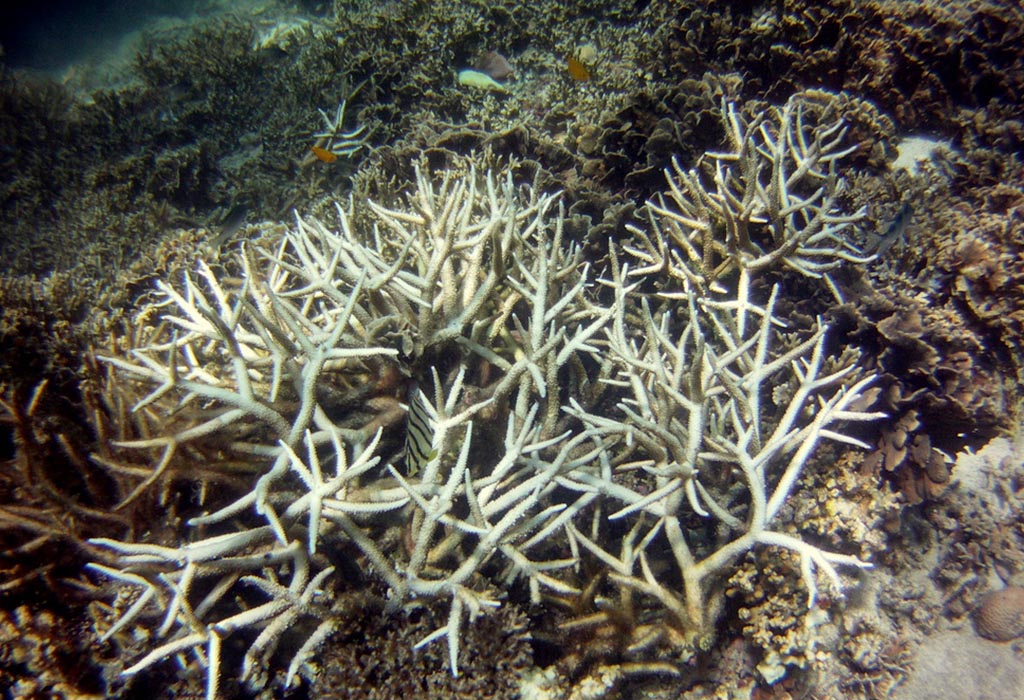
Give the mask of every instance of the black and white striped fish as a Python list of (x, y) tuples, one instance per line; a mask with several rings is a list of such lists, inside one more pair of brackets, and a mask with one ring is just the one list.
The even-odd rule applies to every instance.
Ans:
[(914, 214), (913, 208), (909, 201), (905, 201), (896, 215), (886, 228), (884, 232), (876, 235), (876, 240), (867, 248), (866, 252), (881, 256), (896, 244), (903, 241), (905, 234)]
[(412, 382), (408, 392), (408, 398), (405, 441), (405, 452), (406, 474), (411, 477), (417, 475), (432, 460), (437, 457), (437, 448), (434, 444), (437, 421), (437, 414), (429, 399), (416, 382)]

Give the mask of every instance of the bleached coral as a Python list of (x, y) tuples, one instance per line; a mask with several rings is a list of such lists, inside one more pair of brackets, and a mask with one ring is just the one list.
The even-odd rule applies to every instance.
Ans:
[(838, 162), (857, 148), (843, 144), (847, 130), (838, 113), (838, 97), (825, 92), (815, 91), (794, 94), (783, 107), (768, 107), (751, 119), (745, 119), (732, 103), (722, 104), (722, 118), (729, 144), (729, 151), (706, 154), (704, 167), (684, 170), (676, 160), (666, 177), (670, 191), (647, 204), (649, 229), (630, 227), (638, 242), (627, 250), (642, 263), (634, 275), (661, 274), (678, 285), (705, 293), (723, 277), (737, 271), (745, 277), (771, 268), (788, 267), (804, 275), (823, 279), (838, 298), (840, 293), (827, 274), (843, 263), (862, 263), (873, 259), (854, 246), (848, 230), (865, 216), (865, 210), (844, 214), (839, 201), (845, 184), (838, 171)]
[[(212, 453), (208, 442), (218, 442), (224, 462), (244, 459), (265, 465), (249, 492), (190, 523), (199, 530), (228, 530), (178, 546), (96, 541), (120, 555), (120, 569), (97, 564), (94, 569), (139, 590), (138, 599), (105, 633), (108, 637), (141, 618), (152, 602), (163, 612), (155, 649), (125, 671), (131, 675), (168, 656), (191, 650), (208, 669), (208, 695), (215, 696), (221, 638), (244, 628), (261, 629), (246, 657), (243, 679), (274, 649), (275, 636), (302, 615), (320, 623), (296, 655), (299, 660), (330, 631), (329, 607), (317, 601), (327, 595), (332, 569), (319, 554), (324, 540), (341, 537), (353, 543), (391, 590), (396, 607), (425, 596), (451, 598), (450, 623), (423, 642), (447, 635), (453, 673), (457, 668), (459, 630), (465, 616), (498, 603), (472, 580), (494, 555), (506, 557), (508, 577), (524, 577), (537, 592), (541, 585), (563, 587), (550, 574), (573, 561), (533, 559), (530, 550), (566, 524), (593, 496), (566, 505), (549, 499), (558, 473), (578, 465), (572, 449), (585, 438), (555, 435), (561, 370), (576, 355), (594, 351), (588, 343), (612, 313), (583, 300), (587, 273), (576, 248), (561, 241), (561, 215), (548, 216), (554, 198), (527, 187), (522, 198), (510, 179), (470, 175), (461, 179), (447, 178), (437, 188), (422, 174), (408, 208), (393, 210), (372, 204), (380, 224), (365, 238), (353, 230), (348, 213), (339, 207), (337, 232), (317, 220), (302, 221), (272, 248), (246, 247), (238, 258), (242, 278), (229, 287), (205, 264), (179, 288), (161, 283), (162, 300), (154, 306), (160, 319), (145, 344), (126, 357), (104, 357), (141, 396), (133, 410), (165, 413), (168, 432), (117, 446), (151, 453), (154, 465), (146, 486), (185, 453)], [(358, 391), (345, 391), (342, 377), (370, 375), (379, 362), (393, 362), (400, 348), (417, 359), (439, 350), (459, 358), (446, 374), (432, 366), (418, 380), (428, 386), (433, 453), (416, 477), (380, 463), (379, 438), (396, 420), (386, 411), (361, 425), (349, 426), (344, 404)], [(475, 416), (499, 401), (509, 406), (497, 459), (483, 465), (471, 463)], [(270, 601), (238, 610), (232, 594), (238, 587), (261, 591)], [(381, 534), (393, 528), (395, 513), (408, 524), (409, 547)], [(197, 602), (192, 583), (207, 578), (213, 591)], [(481, 385), (465, 386), (470, 368)]]
[[(449, 601), (448, 622), (419, 643), (446, 639), (451, 670), (457, 674), (463, 625), (501, 603), (505, 590), (519, 580), (538, 603), (545, 595), (583, 597), (584, 561), (605, 569), (613, 585), (638, 596), (638, 604), (683, 646), (707, 640), (717, 619), (718, 597), (713, 588), (741, 555), (755, 547), (780, 547), (798, 554), (812, 605), (821, 572), (839, 589), (838, 565), (865, 566), (865, 562), (819, 548), (774, 525), (820, 439), (861, 444), (835, 429), (839, 422), (870, 420), (877, 415), (864, 410), (871, 378), (855, 379), (852, 366), (824, 372), (824, 327), (778, 351), (781, 322), (774, 315), (777, 290), (759, 304), (746, 283), (728, 300), (699, 296), (693, 284), (684, 295), (646, 296), (613, 247), (610, 276), (596, 285), (577, 245), (563, 239), (563, 213), (556, 196), (492, 172), (432, 178), (417, 169), (416, 186), (403, 203), (366, 203), (375, 225), (357, 226), (349, 208), (337, 207), (337, 225), (302, 219), (276, 243), (242, 247), (235, 278), (203, 264), (179, 286), (160, 284), (162, 298), (138, 317), (145, 341), (129, 354), (101, 358), (115, 368), (123, 391), (137, 393), (135, 411), (165, 417), (164, 432), (115, 446), (147, 457), (153, 466), (142, 490), (171, 467), (197, 459), (257, 468), (246, 491), (202, 505), (210, 511), (189, 520), (196, 539), (168, 543), (96, 542), (117, 557), (92, 569), (136, 591), (134, 602), (113, 619), (105, 637), (144, 623), (154, 628), (153, 649), (125, 670), (128, 675), (185, 652), (206, 671), (208, 698), (217, 696), (223, 639), (238, 633), (248, 640), (241, 677), (258, 687), (285, 632), (299, 631), (286, 675), (289, 683), (341, 621), (331, 603), (347, 584), (326, 552), (354, 551), (355, 564), (385, 584), (394, 610), (432, 600)], [(398, 452), (396, 436), (415, 429), (423, 445), (421, 464)], [(787, 405), (771, 405), (766, 387), (786, 377), (796, 386)], [(806, 237), (789, 251), (806, 270), (813, 255)], [(407, 402), (418, 401), (419, 423), (405, 428)], [(688, 533), (682, 521), (696, 516), (710, 525)], [(639, 651), (659, 636), (651, 631), (635, 644)]]
[[(825, 327), (783, 352), (773, 352), (779, 320), (773, 316), (777, 286), (763, 308), (742, 297), (725, 303), (699, 298), (692, 289), (685, 299), (687, 311), (679, 321), (674, 304), (631, 303), (621, 297), (608, 334), (610, 355), (619, 373), (609, 381), (621, 387), (624, 393), (614, 412), (599, 415), (574, 408), (589, 433), (601, 441), (603, 470), (598, 474), (583, 472), (565, 478), (566, 487), (601, 492), (611, 520), (630, 521), (630, 539), (613, 551), (578, 533), (581, 543), (611, 568), (613, 580), (656, 599), (677, 618), (680, 627), (700, 636), (709, 632), (717, 611), (713, 583), (734, 560), (756, 546), (782, 547), (798, 553), (810, 608), (817, 597), (816, 570), (824, 573), (837, 590), (841, 589), (836, 565), (867, 566), (855, 557), (825, 551), (772, 527), (817, 443), (824, 438), (868, 448), (865, 444), (830, 428), (837, 422), (872, 420), (882, 415), (863, 410), (872, 376), (848, 382), (854, 366), (823, 374)], [(688, 511), (717, 522), (727, 534), (711, 548), (687, 532), (681, 521)], [(795, 378), (798, 387), (786, 406), (765, 406), (765, 387), (785, 376)], [(666, 581), (654, 575), (653, 563), (648, 548), (663, 537), (676, 573)], [(628, 270), (619, 267), (611, 285), (625, 298)], [(614, 477), (618, 473), (633, 473), (629, 487)]]

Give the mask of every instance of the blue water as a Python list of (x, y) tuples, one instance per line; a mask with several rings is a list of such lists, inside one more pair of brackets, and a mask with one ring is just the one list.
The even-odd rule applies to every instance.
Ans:
[(38, 0), (34, 2), (5, 2), (0, 10), (0, 42), (6, 55), (8, 65), (47, 71), (59, 70), (71, 63), (86, 59), (158, 17), (186, 17), (195, 12), (201, 0), (92, 0), (88, 2), (69, 0)]

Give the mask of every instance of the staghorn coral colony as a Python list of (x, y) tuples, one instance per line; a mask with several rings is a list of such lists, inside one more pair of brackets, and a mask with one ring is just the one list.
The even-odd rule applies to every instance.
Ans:
[[(315, 218), (301, 218), (280, 236), (242, 247), (219, 274), (204, 261), (180, 283), (159, 281), (159, 296), (140, 310), (132, 346), (126, 354), (99, 356), (114, 369), (113, 388), (130, 403), (145, 437), (115, 442), (117, 464), (146, 464), (152, 470), (143, 487), (198, 460), (211, 472), (242, 463), (253, 473), (236, 499), (205, 493), (183, 543), (92, 540), (117, 555), (115, 563), (88, 566), (133, 591), (111, 614), (101, 637), (107, 640), (152, 619), (152, 648), (122, 671), (131, 676), (173, 655), (204, 668), (209, 699), (218, 696), (223, 644), (236, 635), (246, 639), (239, 679), (258, 688), (268, 679), (268, 661), (288, 638), (286, 688), (329, 636), (346, 624), (334, 605), (350, 585), (342, 570), (354, 568), (384, 585), (388, 611), (407, 610), (439, 598), (448, 606), (447, 620), (415, 645), (445, 641), (449, 669), (458, 676), (465, 627), (501, 604), (511, 585), (523, 585), (537, 606), (548, 596), (581, 598), (589, 577), (606, 578), (608, 591), (595, 592), (586, 624), (597, 625), (609, 613), (605, 595), (632, 609), (626, 658), (662, 671), (712, 643), (723, 600), (721, 583), (742, 556), (763, 546), (793, 552), (813, 611), (822, 578), (831, 595), (842, 594), (840, 567), (868, 567), (868, 562), (823, 548), (777, 526), (778, 517), (821, 439), (867, 447), (842, 425), (874, 419), (872, 381), (848, 363), (826, 366), (824, 325), (793, 334), (776, 314), (777, 284), (759, 302), (751, 280), (775, 264), (818, 278), (839, 264), (867, 260), (842, 233), (856, 217), (836, 211), (843, 125), (832, 117), (834, 98), (796, 95), (783, 107), (746, 125), (729, 103), (722, 108), (734, 140), (708, 173), (675, 171), (669, 178), (674, 205), (653, 205), (642, 248), (611, 246), (607, 274), (594, 277), (577, 244), (563, 238), (564, 212), (554, 195), (493, 171), (443, 175), (438, 183), (417, 168), (415, 188), (390, 206), (367, 201), (374, 224), (358, 227), (350, 209), (338, 205), (334, 228)], [(784, 401), (768, 401), (766, 387), (789, 385)], [(387, 444), (395, 432), (407, 436), (403, 451)]]
[[(9, 267), (0, 283), (0, 688), (14, 697), (187, 697), (862, 698), (931, 696), (917, 686), (899, 695), (934, 631), (1014, 640), (1024, 555), (1019, 428), (1020, 316), (1021, 128), (1010, 99), (1019, 92), (1021, 11), (991, 4), (807, 4), (439, 2), (210, 6), (209, 17), (147, 33), (121, 83), (97, 88), (83, 69), (51, 84), (2, 65), (0, 126), (12, 175), (4, 180), (1, 249)], [(932, 150), (913, 167), (902, 151), (922, 142)], [(925, 126), (949, 140), (901, 138)]]

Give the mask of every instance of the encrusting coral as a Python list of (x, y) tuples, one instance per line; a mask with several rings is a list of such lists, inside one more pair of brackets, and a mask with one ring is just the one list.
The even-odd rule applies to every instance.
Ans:
[[(139, 313), (135, 348), (99, 358), (113, 368), (117, 386), (158, 429), (145, 437), (118, 442), (108, 462), (143, 460), (151, 465), (146, 485), (194, 461), (261, 466), (246, 489), (214, 488), (199, 494), (187, 541), (93, 541), (112, 555), (90, 569), (134, 591), (130, 604), (112, 610), (103, 637), (115, 640), (141, 624), (152, 630), (152, 649), (123, 671), (131, 676), (173, 656), (205, 670), (208, 698), (217, 697), (222, 664), (241, 662), (240, 678), (256, 688), (266, 685), (271, 657), (287, 666), (284, 686), (309, 673), (308, 660), (345, 621), (341, 602), (356, 578), (343, 572), (360, 571), (386, 587), (388, 610), (413, 609), (427, 601), (447, 601), (448, 618), (416, 645), (445, 640), (450, 671), (457, 676), (466, 624), (500, 606), (508, 591), (521, 585), (534, 604), (550, 598), (591, 600), (597, 608), (582, 625), (602, 623), (610, 590), (639, 613), (626, 641), (627, 656), (643, 668), (664, 670), (649, 652), (667, 648), (678, 660), (710, 643), (722, 604), (721, 582), (745, 553), (768, 546), (791, 552), (813, 608), (822, 574), (836, 592), (842, 591), (839, 566), (868, 567), (854, 556), (822, 548), (779, 525), (781, 513), (821, 439), (867, 447), (837, 424), (875, 419), (871, 381), (847, 362), (827, 362), (825, 325), (791, 338), (775, 313), (779, 286), (759, 298), (750, 277), (774, 264), (817, 276), (838, 263), (862, 259), (841, 235), (850, 217), (833, 206), (842, 124), (809, 124), (806, 97), (797, 97), (776, 116), (748, 127), (777, 148), (775, 162), (747, 138), (734, 156), (714, 156), (744, 168), (748, 195), (733, 196), (742, 176), (717, 168), (718, 195), (677, 192), (676, 205), (713, 203), (732, 228), (724, 248), (703, 229), (705, 246), (729, 253), (738, 264), (695, 283), (652, 264), (639, 275), (613, 242), (605, 276), (594, 281), (579, 246), (562, 236), (565, 216), (557, 196), (498, 172), (447, 172), (437, 180), (418, 167), (415, 188), (400, 202), (361, 202), (374, 223), (360, 226), (350, 207), (337, 206), (335, 224), (301, 218), (281, 237), (243, 245), (222, 271), (204, 261), (179, 284), (159, 283), (159, 299)], [(751, 264), (753, 224), (775, 231), (776, 247), (761, 264)], [(587, 571), (604, 570), (609, 586), (587, 593)], [(788, 192), (806, 177), (824, 178), (812, 193)], [(784, 403), (769, 398), (771, 384), (792, 387)], [(725, 104), (722, 117), (743, 134), (736, 110)], [(767, 206), (760, 169), (773, 162)], [(232, 635), (245, 639), (244, 659), (233, 658)], [(657, 204), (650, 220), (680, 218)]]

